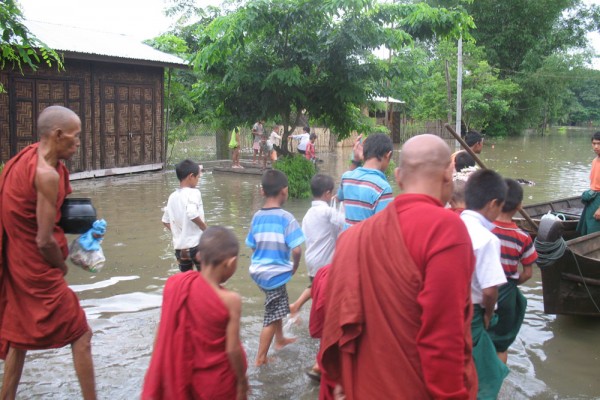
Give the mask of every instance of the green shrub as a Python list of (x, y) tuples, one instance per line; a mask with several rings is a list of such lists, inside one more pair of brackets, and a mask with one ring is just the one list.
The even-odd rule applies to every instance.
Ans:
[(4, 163), (0, 163), (0, 174), (1, 176), (4, 167)]
[(289, 184), (288, 190), (290, 198), (311, 198), (310, 181), (317, 171), (314, 164), (301, 155), (293, 155), (291, 156), (282, 157), (274, 163), (273, 167), (285, 173), (288, 178)]

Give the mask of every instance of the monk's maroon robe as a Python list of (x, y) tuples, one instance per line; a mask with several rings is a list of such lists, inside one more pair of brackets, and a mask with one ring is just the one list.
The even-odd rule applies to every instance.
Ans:
[[(9, 346), (25, 350), (55, 348), (62, 347), (73, 342), (89, 330), (85, 314), (75, 293), (69, 288), (61, 270), (48, 265), (37, 247), (36, 238), (38, 227), (36, 218), (37, 196), (35, 185), (36, 170), (38, 159), (38, 144), (33, 144), (24, 149), (6, 164), (0, 182), (0, 357), (4, 359)], [(61, 216), (60, 209), (66, 195), (71, 192), (68, 169), (60, 162), (57, 168), (60, 177), (56, 213), (56, 222), (53, 234), (66, 260), (68, 253), (67, 240), (61, 228), (57, 225)]]
[(214, 290), (196, 270), (174, 275), (168, 279), (164, 289), (161, 317), (150, 365), (145, 378), (142, 399), (146, 400), (173, 399), (236, 399), (237, 379), (226, 352), (226, 329), (229, 322), (229, 312), (221, 299)]

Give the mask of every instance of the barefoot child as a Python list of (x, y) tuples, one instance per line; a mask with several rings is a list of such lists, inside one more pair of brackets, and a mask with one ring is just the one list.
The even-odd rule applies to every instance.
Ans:
[(150, 365), (144, 383), (141, 399), (191, 399), (201, 398), (246, 399), (248, 388), (246, 373), (246, 359), (239, 335), (240, 330), (241, 296), (220, 286), (236, 272), (239, 247), (238, 241), (233, 232), (225, 228), (215, 226), (207, 229), (202, 236), (199, 246), (202, 268), (200, 273), (192, 271), (171, 276), (167, 281), (164, 289), (162, 311)]
[(187, 159), (177, 164), (175, 170), (181, 186), (170, 195), (162, 219), (163, 225), (170, 230), (173, 236), (173, 243), (175, 250), (175, 255), (179, 265), (179, 269), (183, 272), (193, 269), (194, 264), (199, 271), (200, 267), (195, 256), (202, 233), (207, 227), (205, 221), (201, 192), (197, 188), (201, 173), (199, 164)]
[[(522, 324), (527, 306), (527, 300), (517, 287), (532, 277), (532, 266), (537, 260), (538, 256), (530, 236), (524, 231), (518, 228), (512, 219), (523, 201), (523, 190), (520, 184), (512, 179), (505, 179), (508, 187), (507, 197), (500, 215), (494, 223), (495, 227), (492, 232), (501, 240), (501, 262), (508, 282), (499, 288), (497, 315), (498, 315), (498, 323), (489, 329), (488, 332), (496, 348), (499, 357), (506, 365), (508, 347), (514, 342)], [(517, 267), (521, 262), (523, 270), (520, 274)]]
[[(308, 271), (309, 278), (312, 284), (314, 277), (320, 268), (330, 263), (333, 257), (337, 238), (343, 229), (345, 221), (343, 213), (329, 206), (333, 196), (334, 182), (332, 177), (322, 174), (317, 174), (311, 180), (311, 191), (313, 195), (313, 199), (311, 207), (307, 212), (302, 221), (302, 230), (306, 238), (306, 247), (305, 260)], [(309, 285), (295, 302), (290, 305), (290, 311), (293, 318), (299, 312), (301, 308), (311, 297), (311, 285)]]
[[(275, 348), (279, 349), (296, 340), (283, 337), (282, 320), (290, 312), (286, 284), (297, 270), (301, 256), (301, 245), (305, 239), (301, 229), (293, 215), (281, 208), (288, 197), (288, 181), (286, 176), (283, 172), (276, 170), (267, 170), (262, 177), (262, 190), (265, 200), (263, 208), (256, 212), (252, 220), (250, 230), (246, 239), (246, 245), (253, 250), (249, 272), (253, 280), (266, 295), (263, 328), (260, 335), (258, 351), (255, 364), (259, 366), (267, 363), (267, 354), (271, 343), (275, 338)], [(289, 262), (291, 254), (293, 262)]]

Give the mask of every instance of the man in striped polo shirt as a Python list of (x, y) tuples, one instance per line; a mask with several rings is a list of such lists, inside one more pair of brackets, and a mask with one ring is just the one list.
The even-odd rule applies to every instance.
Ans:
[[(362, 154), (364, 166), (360, 157), (360, 151), (356, 151), (352, 163), (354, 168), (343, 174), (337, 196), (339, 201), (343, 201), (346, 221), (344, 229), (356, 224), (382, 210), (393, 200), (392, 189), (384, 173), (388, 167), (393, 151), (393, 143), (388, 135), (377, 133), (368, 136), (363, 145)], [(355, 146), (355, 150), (360, 149), (360, 136)]]

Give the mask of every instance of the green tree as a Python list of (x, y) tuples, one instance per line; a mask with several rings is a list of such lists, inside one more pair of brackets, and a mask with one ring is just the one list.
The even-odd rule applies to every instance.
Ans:
[(455, 36), (473, 26), (470, 19), (462, 10), (432, 8), (424, 4), (380, 4), (372, 0), (353, 1), (289, 0), (252, 0), (232, 11), (225, 11), (208, 23), (198, 25), (194, 35), (199, 49), (192, 59), (193, 66), (201, 75), (193, 93), (211, 113), (210, 118), (217, 119), (230, 126), (242, 122), (250, 122), (260, 118), (280, 121), (284, 127), (283, 147), (286, 148), (288, 136), (297, 116), (304, 111), (313, 119), (321, 120), (342, 138), (366, 126), (360, 109), (378, 90), (388, 73), (387, 62), (376, 58), (372, 51), (382, 46), (398, 50), (412, 43), (414, 37)]
[[(37, 70), (37, 65), (43, 62), (50, 66), (55, 62), (59, 69), (63, 68), (62, 59), (54, 50), (50, 49), (41, 41), (31, 34), (23, 22), (23, 16), (22, 12), (14, 0), (2, 0), (0, 8), (0, 29), (2, 33), (0, 44), (0, 69), (4, 69), (6, 66), (18, 69), (22, 74), (24, 66), (29, 66), (33, 71)], [(0, 82), (0, 93), (4, 92), (4, 87)]]

